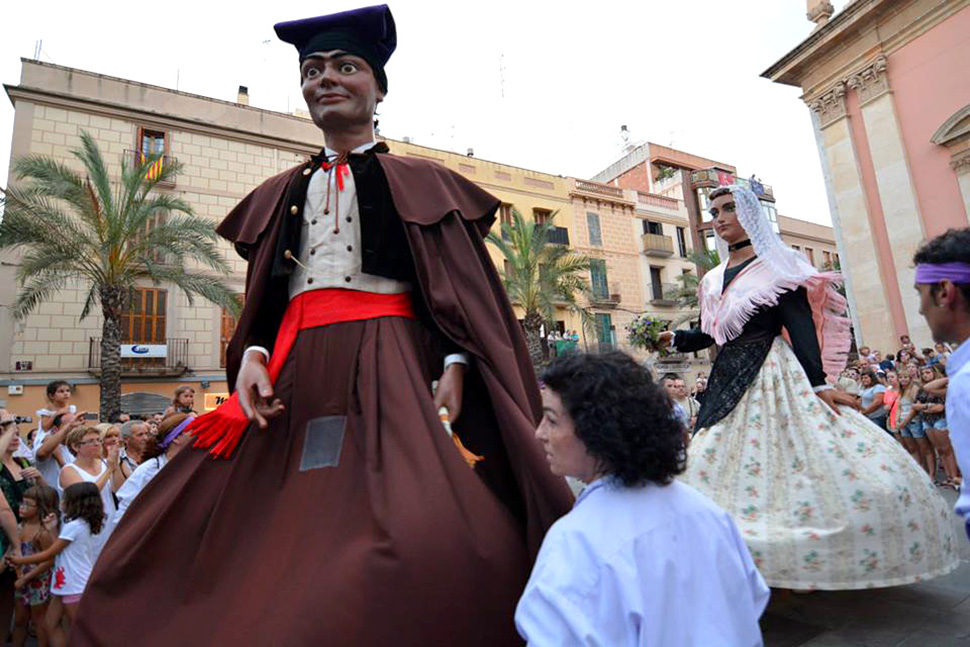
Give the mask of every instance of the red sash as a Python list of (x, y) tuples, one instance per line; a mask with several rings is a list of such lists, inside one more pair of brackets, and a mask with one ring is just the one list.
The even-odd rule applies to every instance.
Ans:
[[(344, 322), (359, 321), (393, 316), (415, 319), (410, 293), (384, 294), (335, 288), (306, 291), (291, 300), (284, 315), (267, 369), (271, 381), (275, 384), (280, 373), (300, 331)], [(196, 418), (187, 429), (196, 435), (194, 446), (208, 449), (214, 457), (229, 458), (251, 423), (241, 408), (237, 394), (233, 393), (229, 399), (216, 409)]]

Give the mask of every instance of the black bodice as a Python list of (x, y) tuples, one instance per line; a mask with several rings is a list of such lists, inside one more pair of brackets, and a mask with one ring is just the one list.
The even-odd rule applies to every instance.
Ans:
[[(744, 326), (740, 335), (729, 341), (720, 349), (711, 372), (704, 401), (698, 414), (695, 429), (709, 427), (727, 416), (739, 402), (761, 369), (775, 338), (785, 329), (791, 341), (793, 350), (813, 387), (826, 383), (820, 350), (810, 307), (805, 289), (799, 288), (781, 295), (776, 305), (763, 308), (754, 314)], [(673, 345), (679, 352), (695, 352), (709, 347), (715, 343), (713, 338), (702, 332), (700, 328), (677, 331)], [(753, 262), (753, 258), (725, 271), (724, 282), (725, 289), (743, 269)]]

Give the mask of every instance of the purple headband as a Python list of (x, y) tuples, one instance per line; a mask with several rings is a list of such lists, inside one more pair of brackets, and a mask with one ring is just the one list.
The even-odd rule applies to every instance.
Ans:
[(919, 284), (928, 284), (937, 283), (943, 280), (948, 280), (954, 283), (970, 283), (970, 263), (958, 262), (949, 262), (938, 264), (918, 264), (916, 268), (915, 282)]
[(179, 436), (185, 429), (195, 418), (195, 416), (190, 416), (168, 433), (159, 445), (161, 449), (167, 448), (175, 438)]

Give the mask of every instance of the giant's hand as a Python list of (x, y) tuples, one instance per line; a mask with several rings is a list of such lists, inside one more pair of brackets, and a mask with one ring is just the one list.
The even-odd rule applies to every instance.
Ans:
[(448, 408), (450, 422), (454, 424), (460, 415), (462, 402), (464, 375), (467, 368), (463, 363), (451, 363), (440, 379), (434, 397), (434, 406), (436, 411), (442, 407)]
[(816, 394), (836, 415), (840, 415), (839, 406), (847, 406), (858, 410), (859, 406), (856, 398), (849, 394), (833, 388), (820, 391)]
[(673, 343), (675, 335), (674, 331), (664, 331), (659, 334), (657, 340), (657, 344), (660, 348), (665, 349), (670, 347)]
[(282, 413), (285, 408), (283, 404), (279, 399), (274, 397), (274, 390), (265, 363), (265, 359), (260, 353), (250, 352), (245, 355), (236, 381), (236, 390), (241, 408), (250, 421), (256, 421), (261, 429), (267, 428), (269, 421)]

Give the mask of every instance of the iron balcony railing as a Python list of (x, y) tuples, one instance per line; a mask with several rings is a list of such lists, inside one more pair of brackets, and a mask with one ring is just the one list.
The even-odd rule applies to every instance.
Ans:
[(610, 284), (608, 291), (603, 289), (603, 287), (594, 284), (591, 295), (591, 302), (593, 306), (603, 308), (613, 308), (621, 304), (622, 298), (619, 284)]
[[(149, 165), (145, 174), (147, 179), (157, 179), (163, 168), (177, 163), (177, 158), (166, 155), (162, 155)], [(145, 163), (151, 158), (151, 154), (135, 150), (126, 150), (125, 155), (129, 164), (136, 167)], [(155, 186), (162, 187), (175, 187), (175, 179), (171, 175), (168, 179), (158, 182)]]
[(669, 307), (677, 305), (678, 295), (681, 289), (680, 285), (676, 283), (663, 283), (657, 284), (655, 283), (651, 285), (651, 295), (650, 304), (657, 306)]
[(568, 228), (555, 226), (556, 227), (551, 228), (548, 235), (548, 242), (552, 244), (563, 245), (569, 246), (569, 232)]
[[(122, 342), (122, 347), (138, 347), (143, 348), (165, 344), (165, 355), (161, 357), (121, 357), (122, 373), (127, 374), (140, 374), (163, 375), (180, 374), (189, 370), (188, 361), (188, 354), (189, 339), (168, 339), (161, 342), (146, 342), (142, 343)], [(88, 372), (97, 374), (101, 373), (101, 338), (89, 338)]]

